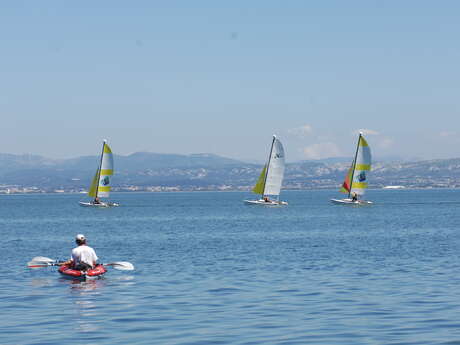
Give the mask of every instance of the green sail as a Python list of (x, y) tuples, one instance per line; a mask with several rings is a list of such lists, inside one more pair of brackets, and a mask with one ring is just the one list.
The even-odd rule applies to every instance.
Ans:
[(266, 174), (267, 166), (265, 165), (262, 171), (256, 184), (252, 190), (254, 193), (258, 194), (262, 194), (264, 193), (265, 185), (265, 178)]
[(98, 182), (99, 169), (97, 169), (95, 176), (93, 178), (88, 194), (91, 197), (96, 197), (97, 185), (99, 181)]

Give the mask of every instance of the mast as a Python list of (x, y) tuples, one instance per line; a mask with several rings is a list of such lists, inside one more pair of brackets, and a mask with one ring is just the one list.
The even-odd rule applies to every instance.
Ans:
[(353, 166), (352, 171), (350, 183), (350, 189), (348, 194), (348, 198), (352, 197), (351, 196), (351, 192), (353, 184), (353, 180), (355, 171), (356, 165), (357, 156), (359, 148), (359, 144), (362, 136), (362, 132), (359, 132), (359, 136), (356, 150), (353, 162)]
[(273, 138), (271, 147), (270, 151), (269, 158), (267, 165), (267, 168), (264, 181), (264, 188), (263, 192), (262, 197), (264, 197), (265, 193), (266, 182), (268, 175), (272, 153), (273, 148), (275, 140), (276, 140), (276, 135), (273, 135)]
[(98, 196), (99, 182), (101, 174), (101, 170), (103, 157), (105, 147), (107, 140), (104, 139), (103, 142), (102, 150), (101, 154), (99, 167), (98, 170), (98, 175), (96, 187), (95, 199), (95, 201)]

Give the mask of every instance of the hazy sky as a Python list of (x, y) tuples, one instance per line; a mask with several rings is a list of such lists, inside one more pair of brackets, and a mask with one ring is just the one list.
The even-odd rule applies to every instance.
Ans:
[(34, 153), (56, 158), (98, 154), (102, 139), (107, 138), (115, 153), (124, 154), (140, 151), (167, 153), (212, 153), (240, 159), (261, 161), (266, 158), (272, 134), (277, 134), (284, 144), (288, 161), (337, 156), (351, 156), (355, 148), (357, 131), (364, 128), (375, 157), (394, 156), (428, 158), (460, 157), (460, 2), (456, 1), (198, 1), (15, 1), (0, 2), (0, 153)]

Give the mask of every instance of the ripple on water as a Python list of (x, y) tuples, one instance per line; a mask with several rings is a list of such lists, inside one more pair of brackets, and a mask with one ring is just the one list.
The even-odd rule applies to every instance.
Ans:
[[(290, 207), (273, 209), (248, 207), (241, 203), (246, 193), (175, 193), (115, 194), (114, 198), (125, 206), (115, 209), (100, 211), (76, 207), (80, 195), (16, 196), (12, 198), (0, 194), (0, 224), (3, 240), (0, 244), (0, 259), (5, 268), (0, 272), (0, 307), (6, 316), (0, 324), (1, 342), (7, 344), (258, 344), (418, 344), (458, 344), (460, 337), (460, 233), (459, 190), (429, 191), (373, 191), (368, 194), (379, 203), (369, 208), (334, 207), (327, 202), (337, 191), (282, 192)], [(103, 261), (131, 261), (137, 269), (132, 272), (109, 271), (104, 279), (83, 283), (61, 280), (54, 268), (28, 271), (24, 265), (34, 256), (68, 258), (75, 233), (85, 233)]]

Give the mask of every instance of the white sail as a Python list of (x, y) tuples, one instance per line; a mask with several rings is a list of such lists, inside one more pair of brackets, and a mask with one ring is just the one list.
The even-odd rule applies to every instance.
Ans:
[(358, 195), (363, 195), (368, 185), (367, 181), (368, 173), (371, 169), (371, 153), (370, 148), (367, 142), (361, 134), (360, 139), (358, 143), (358, 148), (356, 157), (355, 168), (353, 175), (353, 179), (351, 187), (351, 193), (355, 193)]
[(281, 142), (274, 136), (273, 147), (272, 145), (271, 155), (269, 158), (269, 163), (267, 169), (267, 173), (264, 192), (264, 195), (271, 195), (278, 196), (280, 193), (282, 183), (284, 175), (285, 163), (285, 156), (283, 146)]

